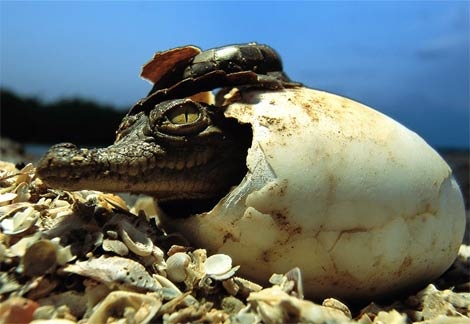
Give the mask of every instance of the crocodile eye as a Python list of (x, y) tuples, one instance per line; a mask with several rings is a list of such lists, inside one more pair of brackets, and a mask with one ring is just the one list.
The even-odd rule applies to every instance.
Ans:
[(182, 105), (178, 105), (174, 107), (169, 111), (167, 112), (166, 116), (171, 123), (176, 125), (180, 125), (191, 124), (197, 122), (200, 117), (201, 119), (201, 113), (194, 105), (184, 104)]
[(209, 126), (209, 118), (207, 114), (205, 106), (201, 104), (188, 99), (182, 100), (175, 100), (159, 104), (159, 109), (155, 113), (154, 118), (151, 112), (151, 119), (155, 119), (155, 127), (158, 132), (170, 135), (189, 136), (198, 134)]

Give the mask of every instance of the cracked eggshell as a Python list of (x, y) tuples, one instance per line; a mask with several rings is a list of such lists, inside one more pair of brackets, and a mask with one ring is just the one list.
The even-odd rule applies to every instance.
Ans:
[(240, 100), (227, 108), (226, 115), (252, 125), (253, 141), (247, 157), (248, 172), (244, 180), (209, 212), (181, 220), (166, 220), (166, 226), (182, 232), (195, 245), (206, 248), (212, 253), (223, 253), (231, 256), (235, 264), (241, 264), (240, 274), (258, 282), (266, 282), (272, 273), (284, 273), (294, 267), (301, 268), (306, 296), (319, 298), (334, 296), (345, 298), (365, 298), (397, 292), (429, 282), (444, 272), (454, 260), (463, 236), (465, 216), (462, 196), (448, 165), (423, 139), (392, 119), (368, 107), (343, 97), (306, 88), (296, 88), (271, 92), (243, 92)]

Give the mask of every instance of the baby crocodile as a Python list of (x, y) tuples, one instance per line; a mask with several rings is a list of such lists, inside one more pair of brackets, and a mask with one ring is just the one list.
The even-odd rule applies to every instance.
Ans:
[(174, 99), (157, 104), (148, 114), (141, 112), (127, 117), (125, 126), (121, 126), (117, 141), (107, 148), (95, 149), (81, 149), (70, 143), (57, 144), (50, 149), (37, 165), (37, 173), (44, 182), (52, 187), (70, 190), (91, 189), (112, 192), (128, 192), (149, 194), (162, 200), (203, 199), (219, 197), (232, 186), (240, 182), (246, 172), (245, 160), (251, 140), (251, 132), (247, 130), (235, 120), (226, 118), (221, 108), (187, 99)]
[(148, 97), (133, 106), (119, 127), (115, 143), (107, 148), (95, 149), (84, 149), (68, 143), (52, 146), (38, 164), (37, 173), (44, 182), (52, 187), (70, 190), (91, 189), (110, 192), (128, 192), (149, 194), (163, 201), (218, 199), (227, 193), (230, 187), (239, 183), (246, 173), (246, 155), (251, 143), (251, 128), (247, 125), (242, 125), (233, 119), (225, 118), (223, 108), (194, 101), (186, 98), (202, 91), (235, 85), (273, 88), (292, 85), (283, 73), (280, 59), (274, 51), (267, 46), (252, 44), (233, 45), (209, 50), (196, 55), (197, 51), (190, 51), (192, 56), (181, 60), (168, 58), (179, 50), (169, 52), (164, 61), (171, 62), (172, 66), (163, 67), (164, 75), (155, 75), (155, 79), (166, 80), (156, 82)]

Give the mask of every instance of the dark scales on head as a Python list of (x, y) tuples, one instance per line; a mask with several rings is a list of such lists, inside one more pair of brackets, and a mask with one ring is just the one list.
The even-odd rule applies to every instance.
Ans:
[(231, 187), (238, 184), (247, 172), (246, 165), (247, 150), (251, 146), (252, 134), (250, 125), (241, 125), (237, 120), (224, 117), (223, 108), (196, 102), (189, 99), (178, 99), (160, 103), (147, 115), (142, 112), (124, 120), (119, 129), (116, 142), (107, 148), (97, 149), (80, 149), (72, 144), (60, 144), (51, 148), (38, 164), (37, 171), (45, 183), (53, 187), (71, 190), (91, 189), (109, 192), (125, 192), (147, 194), (156, 197), (165, 209), (186, 214), (189, 208), (193, 213), (206, 209), (229, 191)]

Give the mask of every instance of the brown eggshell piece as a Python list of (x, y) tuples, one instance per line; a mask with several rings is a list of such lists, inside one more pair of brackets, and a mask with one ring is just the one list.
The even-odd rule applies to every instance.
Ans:
[(150, 61), (143, 66), (140, 76), (154, 84), (156, 83), (174, 67), (178, 63), (183, 61), (188, 60), (202, 52), (198, 47), (190, 46), (184, 46), (156, 53)]

